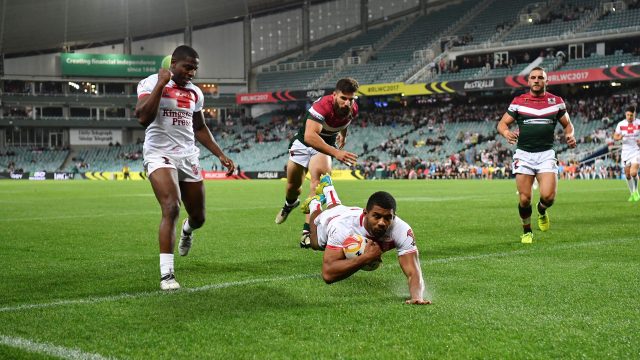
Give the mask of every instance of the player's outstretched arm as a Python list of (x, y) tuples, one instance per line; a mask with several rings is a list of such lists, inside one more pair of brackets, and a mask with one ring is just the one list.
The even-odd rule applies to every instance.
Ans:
[(166, 69), (160, 69), (158, 73), (158, 80), (152, 92), (148, 95), (138, 98), (134, 114), (138, 119), (139, 123), (146, 128), (153, 122), (157, 115), (158, 110), (162, 94), (164, 88), (171, 78), (171, 72)]
[(567, 144), (570, 148), (575, 148), (577, 144), (576, 140), (574, 136), (574, 128), (572, 123), (567, 112), (559, 119), (560, 124), (562, 125), (564, 129), (564, 133)]
[(424, 284), (417, 251), (411, 253), (405, 254), (398, 257), (400, 266), (407, 278), (411, 298), (406, 300), (405, 303), (408, 304), (422, 305), (431, 304), (431, 301), (423, 299), (424, 288)]
[(339, 161), (348, 165), (354, 165), (357, 159), (357, 155), (343, 150), (339, 150), (327, 144), (320, 136), (322, 129), (322, 124), (316, 121), (307, 118), (304, 137), (304, 142), (318, 151), (333, 157)]
[(347, 278), (364, 266), (372, 261), (380, 258), (382, 251), (379, 245), (374, 242), (368, 242), (364, 253), (360, 256), (347, 260), (342, 249), (336, 249), (326, 248), (323, 257), (322, 274), (323, 280), (328, 284), (330, 284)]
[(195, 138), (213, 154), (218, 157), (222, 165), (227, 168), (227, 176), (232, 175), (235, 170), (235, 165), (233, 161), (226, 156), (215, 140), (209, 129), (205, 123), (202, 111), (198, 111), (193, 113), (193, 126)]
[(506, 139), (509, 144), (513, 145), (517, 143), (518, 138), (517, 134), (509, 130), (509, 126), (516, 120), (512, 116), (507, 113), (505, 113), (499, 122), (497, 126), (497, 132), (501, 135)]

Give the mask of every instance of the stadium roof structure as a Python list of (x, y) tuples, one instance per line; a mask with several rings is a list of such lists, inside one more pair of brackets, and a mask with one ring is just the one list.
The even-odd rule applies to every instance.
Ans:
[(63, 0), (0, 0), (0, 52), (9, 57), (58, 51), (67, 48), (106, 44), (129, 37), (133, 39), (146, 37), (157, 34), (183, 31), (188, 27), (196, 28), (228, 21), (239, 20), (250, 14), (255, 15), (302, 4), (304, 0)]

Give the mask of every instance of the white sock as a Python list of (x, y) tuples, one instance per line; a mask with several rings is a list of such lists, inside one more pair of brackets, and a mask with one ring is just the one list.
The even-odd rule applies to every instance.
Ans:
[(627, 179), (627, 181), (628, 187), (630, 192), (633, 193), (634, 191), (634, 178), (629, 178), (631, 179)]
[(188, 219), (185, 221), (184, 221), (182, 229), (185, 233), (189, 234), (193, 232), (194, 229), (189, 225), (189, 223)]
[(341, 202), (335, 190), (334, 186), (325, 186), (323, 190), (324, 195), (325, 195), (327, 207), (328, 206), (335, 204), (341, 205)]
[(313, 213), (317, 211), (321, 211), (322, 209), (321, 203), (317, 199), (313, 199), (309, 204), (310, 213)]
[(163, 277), (170, 274), (174, 272), (174, 254), (162, 253), (160, 253), (160, 267), (161, 277)]

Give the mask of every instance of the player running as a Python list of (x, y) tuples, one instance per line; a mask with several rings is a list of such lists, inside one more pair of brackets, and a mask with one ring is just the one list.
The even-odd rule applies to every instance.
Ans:
[[(300, 204), (299, 197), (306, 174), (310, 171), (310, 195), (318, 185), (321, 174), (331, 172), (332, 157), (349, 166), (354, 165), (357, 159), (357, 155), (343, 150), (346, 141), (348, 125), (358, 116), (358, 107), (355, 94), (359, 87), (358, 81), (351, 78), (343, 78), (338, 81), (333, 94), (324, 96), (315, 101), (308, 111), (303, 125), (298, 131), (289, 147), (289, 159), (287, 165), (287, 181), (284, 205), (275, 218), (275, 223), (280, 224), (284, 222), (292, 210)], [(307, 215), (302, 232), (300, 247), (309, 248), (309, 219)]]
[[(432, 303), (423, 297), (424, 285), (414, 234), (410, 226), (396, 215), (396, 202), (392, 195), (383, 191), (376, 192), (370, 196), (365, 209), (342, 205), (331, 179), (330, 175), (323, 175), (313, 197), (308, 198), (302, 205), (303, 212), (310, 213), (310, 246), (315, 250), (323, 250), (322, 276), (327, 285), (344, 279), (373, 262), (381, 261), (381, 254), (396, 247), (400, 266), (407, 279), (410, 296), (405, 302), (409, 304), (423, 305)], [(351, 234), (358, 234), (368, 240), (363, 254), (347, 260), (343, 250), (345, 241)], [(326, 211), (321, 209), (326, 202)]]
[(636, 106), (628, 106), (625, 111), (625, 120), (620, 121), (617, 125), (613, 136), (614, 140), (618, 141), (622, 140), (622, 146), (621, 159), (630, 193), (629, 202), (636, 202), (640, 200), (640, 195), (638, 191), (638, 171), (640, 159), (640, 119), (636, 118)]
[(141, 125), (145, 126), (145, 138), (143, 152), (145, 169), (156, 197), (161, 207), (162, 217), (159, 229), (161, 290), (175, 290), (181, 288), (174, 275), (174, 262), (175, 230), (180, 210), (180, 201), (184, 202), (188, 217), (183, 223), (179, 248), (180, 255), (187, 255), (191, 247), (193, 239), (193, 231), (201, 227), (205, 220), (205, 193), (199, 160), (200, 149), (195, 145), (195, 139), (214, 154), (228, 170), (228, 176), (235, 170), (235, 164), (222, 152), (205, 123), (203, 113), (203, 92), (191, 82), (198, 68), (199, 56), (195, 50), (188, 46), (183, 45), (176, 48), (172, 54), (170, 70), (162, 68), (159, 72), (140, 81), (137, 88), (138, 100), (135, 111)]
[[(574, 134), (574, 128), (571, 122), (563, 99), (546, 91), (547, 75), (544, 69), (540, 67), (534, 67), (528, 77), (529, 92), (514, 98), (507, 111), (497, 125), (498, 132), (511, 144), (517, 144), (517, 148), (513, 158), (513, 171), (516, 175), (516, 183), (519, 196), (518, 208), (522, 223), (524, 233), (521, 237), (521, 242), (526, 244), (533, 243), (533, 235), (531, 227), (531, 219), (532, 209), (531, 204), (533, 180), (538, 179), (540, 198), (537, 206), (538, 214), (538, 226), (541, 231), (548, 231), (550, 227), (548, 208), (553, 205), (557, 190), (557, 177), (558, 169), (556, 155), (553, 149), (554, 135), (554, 130), (558, 122), (562, 125), (567, 145), (573, 149), (576, 145)], [(519, 133), (510, 131), (509, 126), (517, 121)]]

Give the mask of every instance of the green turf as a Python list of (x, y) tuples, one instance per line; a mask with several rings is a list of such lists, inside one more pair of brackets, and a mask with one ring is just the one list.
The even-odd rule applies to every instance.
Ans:
[(184, 289), (167, 295), (159, 291), (157, 232), (160, 211), (147, 182), (0, 182), (0, 187), (0, 219), (2, 279), (0, 283), (0, 359), (44, 359), (50, 356), (31, 347), (26, 350), (2, 341), (2, 336), (119, 359), (228, 359), (307, 359), (544, 358), (640, 358), (640, 268), (639, 203), (627, 203), (628, 192), (624, 181), (562, 181), (551, 214), (551, 230), (547, 233), (536, 232), (534, 245), (519, 244), (520, 229), (514, 181), (339, 181), (335, 184), (344, 204), (363, 206), (369, 194), (379, 189), (391, 192), (398, 199), (398, 214), (414, 228), (431, 306), (410, 306), (402, 304), (409, 291), (393, 251), (384, 255), (384, 265), (375, 272), (360, 272), (336, 284), (326, 286), (319, 276), (322, 254), (298, 248), (302, 216), (297, 210), (285, 224), (274, 225), (274, 217), (283, 200), (284, 181), (249, 181), (207, 182), (207, 224), (197, 232), (193, 249), (187, 258), (176, 257), (176, 275)]

